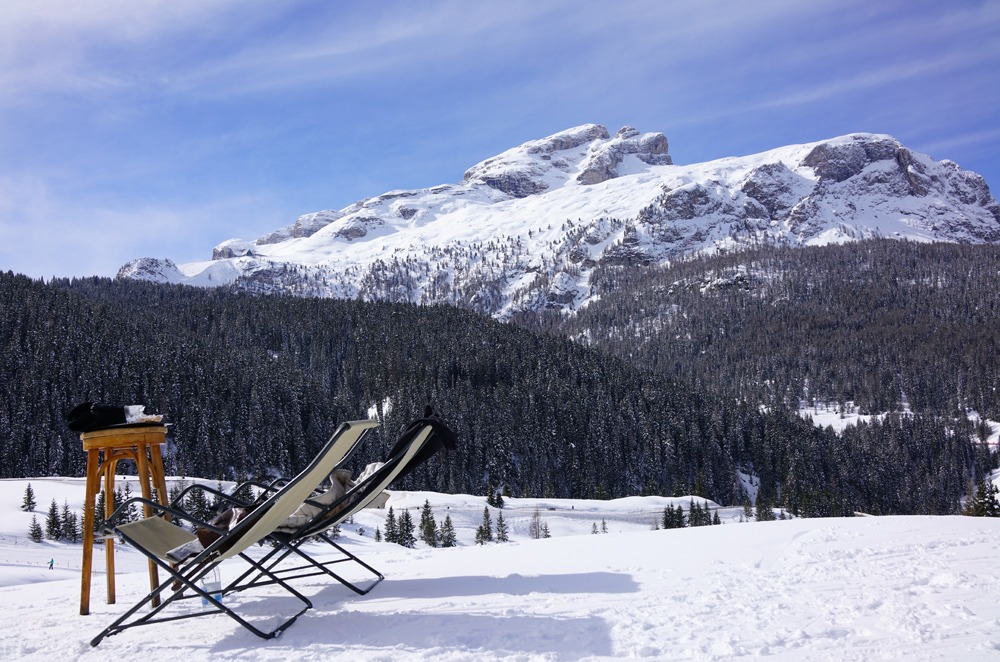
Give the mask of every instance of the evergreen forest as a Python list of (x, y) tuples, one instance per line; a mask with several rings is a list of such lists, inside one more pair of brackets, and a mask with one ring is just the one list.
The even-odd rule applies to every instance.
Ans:
[[(593, 286), (608, 295), (576, 314), (525, 314), (506, 324), (460, 308), (254, 294), (95, 278), (43, 281), (0, 273), (0, 473), (3, 477), (82, 476), (86, 460), (78, 437), (66, 428), (63, 415), (81, 401), (142, 405), (170, 421), (167, 473), (232, 480), (298, 470), (308, 461), (340, 421), (374, 416), (383, 422), (374, 439), (355, 456), (356, 470), (385, 453), (398, 433), (430, 403), (459, 435), (459, 447), (424, 464), (395, 487), (486, 494), (497, 488), (515, 496), (602, 498), (637, 494), (696, 495), (729, 506), (746, 502), (745, 475), (759, 479), (758, 506), (782, 506), (795, 515), (951, 513), (995, 462), (968, 410), (999, 420), (996, 286), (1000, 248), (877, 241), (818, 249), (777, 248), (682, 261), (665, 268), (608, 267), (595, 274)], [(858, 404), (865, 412), (887, 414), (839, 433), (814, 426), (794, 413), (802, 401)]]

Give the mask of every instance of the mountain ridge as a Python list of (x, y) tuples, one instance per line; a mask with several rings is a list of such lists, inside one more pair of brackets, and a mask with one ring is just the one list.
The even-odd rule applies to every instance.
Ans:
[(910, 150), (889, 135), (861, 133), (697, 164), (673, 165), (666, 136), (625, 127), (612, 136), (604, 126), (590, 123), (517, 146), (468, 168), (461, 182), (414, 190), (393, 190), (337, 210), (324, 210), (302, 215), (292, 224), (251, 241), (231, 238), (215, 247), (210, 261), (178, 265), (168, 259), (140, 258), (123, 266), (118, 277), (206, 286), (229, 285), (252, 291), (457, 305), (505, 319), (517, 311), (552, 308), (575, 311), (594, 298), (588, 282), (597, 267), (660, 265), (691, 253), (735, 250), (762, 244), (820, 245), (876, 237), (931, 241), (994, 243), (1000, 241), (1000, 208), (982, 177), (947, 160), (939, 161)]

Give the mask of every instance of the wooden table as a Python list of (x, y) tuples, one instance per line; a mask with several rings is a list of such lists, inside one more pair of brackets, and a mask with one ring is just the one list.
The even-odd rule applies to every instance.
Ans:
[[(121, 460), (133, 460), (136, 465), (142, 496), (147, 499), (153, 499), (152, 488), (156, 488), (156, 500), (166, 506), (168, 497), (166, 489), (160, 446), (165, 442), (167, 427), (160, 425), (131, 425), (93, 431), (80, 434), (84, 449), (87, 453), (86, 494), (84, 505), (82, 579), (80, 615), (89, 615), (90, 593), (96, 500), (103, 478), (105, 497), (105, 519), (112, 514), (114, 507), (114, 486), (116, 465)], [(105, 543), (107, 574), (107, 604), (115, 604), (114, 538), (106, 538)], [(157, 565), (149, 560), (150, 588), (159, 586)], [(149, 517), (152, 509), (144, 504), (144, 516)]]

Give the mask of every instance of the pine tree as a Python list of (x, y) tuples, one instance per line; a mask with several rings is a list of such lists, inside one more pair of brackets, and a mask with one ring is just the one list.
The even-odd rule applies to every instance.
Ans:
[(375, 536), (375, 542), (382, 542), (383, 539), (381, 531), (379, 527), (376, 527)]
[(217, 482), (216, 493), (212, 495), (210, 507), (212, 512), (220, 512), (224, 506), (224, 501), (221, 495), (224, 491), (221, 482)]
[[(112, 512), (117, 511), (124, 501), (124, 498), (121, 487), (116, 487), (112, 495)], [(119, 516), (119, 521), (131, 521), (126, 519), (124, 520)]]
[(456, 534), (450, 515), (446, 514), (445, 520), (440, 528), (440, 547), (455, 547), (457, 542)]
[(757, 521), (772, 521), (776, 519), (770, 504), (762, 492), (758, 492), (757, 498), (755, 504), (755, 515)]
[(168, 503), (175, 504), (180, 495), (187, 486), (187, 480), (181, 480), (168, 486)]
[(78, 523), (78, 519), (75, 513), (70, 510), (67, 500), (64, 503), (61, 513), (61, 537), (72, 543), (78, 542), (80, 538), (80, 529)]
[(390, 506), (386, 517), (385, 526), (385, 541), (388, 543), (399, 543), (398, 527), (395, 514), (392, 506)]
[(475, 543), (481, 545), (493, 541), (493, 530), (492, 521), (488, 507), (484, 507), (483, 519), (481, 524), (477, 529), (475, 536)]
[(694, 527), (701, 526), (701, 517), (700, 506), (692, 501), (689, 502), (688, 517), (688, 522), (689, 526)]
[(509, 537), (507, 525), (503, 517), (503, 512), (498, 512), (496, 524), (496, 531), (495, 538), (497, 543), (505, 542), (509, 542)]
[(688, 525), (687, 519), (681, 506), (668, 505), (664, 510), (662, 521), (662, 527), (665, 529), (683, 528)]
[[(129, 503), (126, 509), (126, 517), (128, 522), (133, 522), (140, 519), (139, 511), (135, 503)], [(123, 497), (124, 501), (122, 503), (128, 502), (132, 497), (130, 486), (127, 480), (124, 486)]]
[(197, 519), (203, 521), (208, 521), (212, 516), (212, 507), (203, 490), (194, 487), (187, 495), (186, 500), (186, 510)]
[(104, 525), (106, 516), (106, 499), (104, 490), (102, 489), (98, 494), (95, 502), (94, 525), (94, 533), (101, 531)]
[(689, 515), (688, 520), (689, 526), (695, 527), (708, 526), (712, 524), (711, 510), (706, 502), (702, 505), (692, 501), (689, 510)]
[(33, 515), (29, 530), (29, 537), (32, 542), (39, 543), (43, 540), (44, 532), (35, 515)]
[(421, 512), (419, 527), (420, 531), (420, 539), (426, 543), (430, 547), (438, 547), (438, 535), (437, 526), (429, 501), (426, 499)]
[(246, 503), (253, 503), (257, 497), (253, 486), (248, 482), (244, 480), (230, 496), (239, 502)]
[(987, 476), (978, 485), (975, 494), (967, 502), (965, 507), (962, 512), (963, 515), (977, 517), (1000, 517), (1000, 501), (998, 501), (998, 490), (997, 486), (991, 482)]
[(27, 512), (33, 512), (37, 505), (34, 492), (30, 483), (28, 483), (26, 487), (24, 496), (21, 507), (21, 510)]
[(397, 543), (405, 547), (410, 548), (415, 547), (416, 542), (416, 538), (414, 534), (415, 528), (412, 518), (409, 511), (404, 509), (398, 520), (398, 538)]
[(541, 527), (542, 538), (550, 538), (551, 536), (547, 522), (543, 521)]
[(718, 509), (717, 508), (714, 512), (712, 522), (713, 525), (721, 525), (720, 515), (719, 517)]
[(57, 504), (54, 498), (52, 499), (46, 519), (45, 530), (46, 537), (51, 540), (58, 540), (61, 534), (62, 528)]

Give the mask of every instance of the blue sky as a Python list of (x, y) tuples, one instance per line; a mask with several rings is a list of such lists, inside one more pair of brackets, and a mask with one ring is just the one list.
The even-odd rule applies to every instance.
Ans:
[(312, 211), (337, 208), (386, 191), (460, 181), (467, 167), (517, 144), (588, 122), (666, 133), (674, 163), (690, 163), (860, 132), (889, 133), (911, 148), (978, 172), (1000, 193), (1000, 2), (827, 0), (787, 1), (548, 0), (377, 2), (214, 0), (91, 0), (87, 2), (3, 0), (0, 23), (0, 268), (37, 277), (112, 275), (132, 257), (155, 256), (185, 262), (209, 258), (213, 246), (230, 237), (253, 239)]

